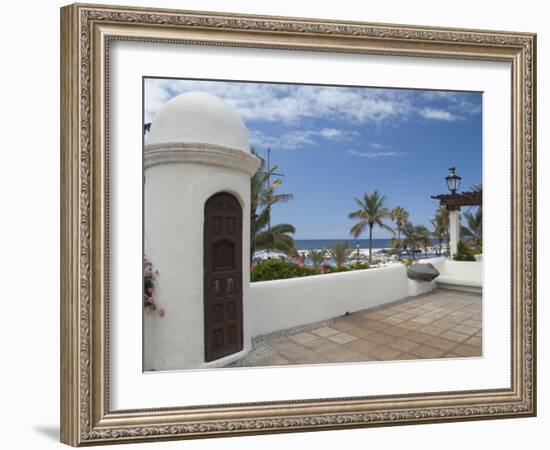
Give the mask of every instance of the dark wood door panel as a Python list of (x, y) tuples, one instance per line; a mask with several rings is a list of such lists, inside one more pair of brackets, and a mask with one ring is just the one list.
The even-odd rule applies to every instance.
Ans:
[(205, 336), (205, 361), (212, 361), (239, 351), (243, 348), (243, 322), (242, 260), (242, 209), (237, 199), (229, 193), (219, 193), (210, 198), (205, 205), (204, 238), (204, 314)]

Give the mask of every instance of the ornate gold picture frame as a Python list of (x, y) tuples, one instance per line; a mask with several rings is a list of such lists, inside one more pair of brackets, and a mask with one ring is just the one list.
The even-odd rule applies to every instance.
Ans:
[[(285, 432), (534, 416), (536, 412), (536, 127), (536, 35), (528, 33), (441, 28), (218, 13), (75, 4), (61, 9), (61, 406), (61, 441), (73, 446)], [(265, 400), (208, 405), (183, 404), (178, 406), (149, 409), (114, 410), (110, 405), (109, 300), (110, 272), (109, 219), (109, 144), (110, 46), (116, 41), (210, 46), (387, 56), (450, 60), (507, 62), (511, 68), (511, 149), (502, 149), (504, 156), (511, 155), (511, 213), (510, 386), (506, 388), (367, 396), (360, 394), (344, 398)]]

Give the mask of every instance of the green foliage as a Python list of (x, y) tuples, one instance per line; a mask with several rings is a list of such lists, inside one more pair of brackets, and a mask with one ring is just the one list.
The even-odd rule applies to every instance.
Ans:
[(461, 233), (464, 237), (473, 247), (477, 247), (482, 245), (482, 226), (483, 220), (482, 213), (482, 209), (480, 206), (475, 213), (468, 211), (463, 214), (463, 218), (465, 222), (465, 224), (461, 226)]
[(407, 259), (402, 262), (408, 267), (411, 266), (414, 262), (414, 260), (412, 259)]
[(440, 256), (443, 252), (443, 241), (448, 241), (449, 239), (448, 233), (449, 225), (449, 213), (448, 209), (444, 206), (440, 206), (435, 213), (434, 218), (430, 222), (433, 227), (432, 235), (438, 242), (438, 252)]
[(357, 222), (351, 228), (350, 233), (357, 239), (365, 230), (369, 229), (369, 262), (372, 262), (372, 232), (375, 225), (382, 229), (393, 232), (393, 229), (382, 221), (391, 215), (389, 211), (385, 206), (386, 197), (376, 190), (371, 194), (365, 192), (362, 198), (354, 198), (359, 209), (348, 214), (348, 218)]
[(362, 270), (370, 268), (368, 263), (356, 262), (352, 264), (348, 266), (350, 269), (351, 270)]
[(342, 267), (351, 254), (352, 251), (349, 247), (349, 243), (346, 241), (334, 241), (328, 249), (328, 251), (331, 256), (335, 260), (338, 267)]
[(409, 250), (414, 260), (416, 257), (416, 253), (421, 250), (426, 248), (431, 245), (430, 233), (428, 229), (424, 226), (420, 225), (414, 225), (408, 221), (403, 228), (403, 232), (405, 239), (405, 247)]
[(457, 247), (457, 251), (453, 256), (453, 260), (458, 261), (475, 261), (475, 259), (474, 254), (472, 250), (464, 241), (460, 240), (458, 243)]
[(318, 268), (322, 263), (325, 259), (325, 255), (326, 251), (323, 249), (318, 250), (314, 249), (310, 249), (307, 253), (308, 258), (309, 257), (314, 268)]
[(301, 277), (320, 274), (320, 270), (315, 268), (297, 264), (293, 262), (274, 259), (269, 260), (264, 260), (252, 267), (251, 274), (251, 282)]
[[(277, 166), (270, 167), (269, 171), (266, 170), (264, 158), (261, 158), (261, 166), (251, 179), (251, 232), (250, 257), (252, 261), (254, 253), (258, 250), (274, 250), (283, 252), (289, 255), (296, 255), (295, 243), (294, 239), (291, 235), (295, 233), (295, 229), (293, 225), (289, 224), (280, 224), (270, 225), (271, 208), (280, 203), (288, 202), (293, 199), (293, 194), (289, 193), (280, 193), (276, 190), (282, 185), (282, 180), (276, 176)], [(252, 147), (252, 153), (256, 156), (260, 157)]]
[(326, 265), (317, 268), (310, 266), (306, 266), (289, 261), (285, 261), (276, 259), (264, 260), (253, 266), (251, 270), (251, 281), (253, 282), (302, 277), (314, 275), (334, 273), (368, 269), (368, 264), (362, 263), (356, 263), (349, 265), (336, 266)]

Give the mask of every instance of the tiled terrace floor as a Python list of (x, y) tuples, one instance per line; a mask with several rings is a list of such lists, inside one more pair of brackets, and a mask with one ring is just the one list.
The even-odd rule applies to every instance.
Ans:
[(377, 308), (357, 312), (325, 321), (280, 331), (255, 338), (251, 352), (232, 366), (244, 367), (346, 362), (404, 360), (482, 356), (482, 306), (481, 295), (447, 290), (436, 290), (427, 294)]

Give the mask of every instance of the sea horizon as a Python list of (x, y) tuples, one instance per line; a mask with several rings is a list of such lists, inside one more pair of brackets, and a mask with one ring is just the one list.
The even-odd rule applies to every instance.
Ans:
[[(326, 248), (330, 247), (333, 242), (342, 241), (348, 242), (349, 248), (355, 249), (359, 243), (359, 247), (363, 249), (369, 247), (369, 239), (357, 239), (353, 238), (337, 239), (332, 238), (330, 239), (295, 239), (295, 245), (297, 250), (305, 250)], [(372, 238), (372, 249), (379, 249), (390, 248), (389, 242), (391, 238)], [(437, 246), (439, 245), (438, 241), (432, 240), (432, 246)], [(442, 245), (447, 244), (444, 241)]]

